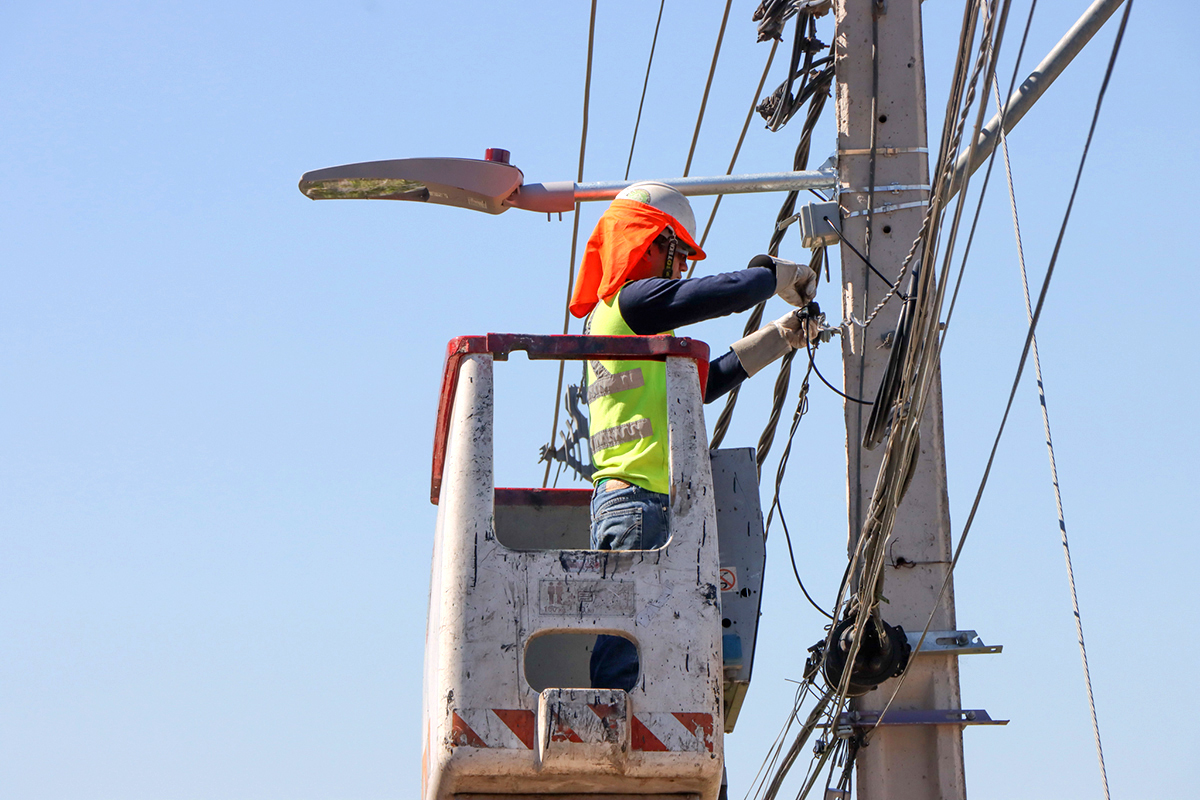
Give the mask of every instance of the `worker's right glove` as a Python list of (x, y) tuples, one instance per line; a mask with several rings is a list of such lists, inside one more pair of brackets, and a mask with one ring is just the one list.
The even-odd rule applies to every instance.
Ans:
[(757, 331), (735, 342), (731, 347), (748, 376), (752, 376), (793, 349), (805, 346), (807, 330), (806, 320), (797, 311), (793, 310), (776, 320), (764, 326)]
[(776, 294), (791, 305), (802, 308), (814, 299), (817, 290), (818, 278), (814, 271), (808, 266), (766, 255), (759, 255), (750, 261), (749, 266), (758, 266), (773, 267), (776, 278)]

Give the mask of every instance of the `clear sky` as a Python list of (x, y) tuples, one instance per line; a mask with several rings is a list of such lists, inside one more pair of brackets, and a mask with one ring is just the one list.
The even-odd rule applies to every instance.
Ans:
[[(588, 3), (163, 3), (42, 1), (0, 10), (0, 254), (0, 799), (414, 798), (419, 788), (422, 647), (435, 508), (428, 501), (430, 447), (445, 342), (461, 333), (561, 331), (572, 225), (516, 210), (499, 217), (419, 204), (308, 201), (295, 188), (303, 171), (346, 162), (421, 156), (482, 157), (485, 147), (507, 147), (530, 182), (576, 177), (588, 24)], [(1113, 796), (1188, 796), (1197, 744), (1185, 691), (1200, 649), (1188, 623), (1198, 552), (1192, 506), (1197, 372), (1190, 192), (1197, 183), (1195, 8), (1184, 1), (1136, 4), (1038, 333)], [(1101, 796), (1034, 389), (1028, 376), (956, 578), (959, 622), (1005, 653), (961, 658), (963, 701), (1011, 724), (965, 731), (969, 796), (977, 798)], [(1026, 325), (1003, 182), (994, 179), (942, 361), (953, 532), (962, 530), (1018, 359)], [(1115, 18), (1012, 134), (1011, 147), (1031, 281), (1039, 285), (1058, 229), (1116, 26)], [(815, 383), (783, 490), (803, 575), (816, 595), (829, 603), (845, 563), (845, 463), (840, 399)], [(804, 603), (773, 534), (755, 678), (737, 731), (727, 739), (733, 794), (740, 798), (786, 714), (807, 647), (822, 636), (822, 619)], [(681, 175), (724, 3), (667, 2), (631, 177)], [(623, 177), (658, 3), (603, 1), (599, 8), (585, 181)], [(735, 3), (691, 173), (724, 172), (769, 47), (754, 42), (753, 3)], [(537, 448), (550, 437), (554, 370), (517, 360), (499, 367), (496, 471), (502, 485), (540, 485)], [(715, 221), (703, 270), (736, 269), (765, 248), (782, 195), (727, 197)], [(934, 0), (924, 3), (930, 119), (940, 123), (962, 6)], [(800, 128), (797, 119), (776, 134), (752, 123), (738, 171), (787, 170)], [(1039, 3), (1025, 63), (1040, 61), (1087, 3)], [(726, 444), (753, 446), (767, 416), (772, 378), (749, 384)], [(721, 352), (744, 325), (734, 317), (689, 330)], [(811, 167), (835, 150), (832, 103), (814, 137)], [(1008, 76), (1028, 4), (1017, 0), (1000, 73)], [(825, 374), (840, 375), (836, 346), (818, 354)], [(817, 296), (836, 317), (838, 277)], [(780, 255), (806, 258), (793, 232)], [(583, 209), (584, 236), (603, 209)], [(780, 57), (767, 86), (784, 79)]]

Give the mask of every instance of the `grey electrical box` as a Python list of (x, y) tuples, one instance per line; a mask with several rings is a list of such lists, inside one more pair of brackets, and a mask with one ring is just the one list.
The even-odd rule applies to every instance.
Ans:
[(802, 245), (807, 248), (837, 244), (840, 239), (835, 229), (824, 217), (840, 224), (839, 209), (836, 201), (821, 203), (810, 203), (801, 208), (800, 221)]
[(724, 654), (724, 692), (725, 732), (732, 731), (750, 682), (760, 607), (765, 561), (765, 544), (754, 448), (710, 450), (719, 544), (722, 621), (722, 642)]

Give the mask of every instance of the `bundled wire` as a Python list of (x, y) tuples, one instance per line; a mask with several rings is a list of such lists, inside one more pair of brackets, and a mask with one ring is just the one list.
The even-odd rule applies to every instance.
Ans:
[[(1069, 220), (1101, 109), (1105, 93), (1115, 65), (1131, 10), (1133, 0), (1128, 0), (1113, 45), (1106, 71), (1098, 96), (1070, 197), (1036, 304), (1029, 314), (1029, 325), (1024, 345), (1005, 409), (990, 452), (986, 466), (969, 513), (938, 595), (917, 645), (918, 650), (925, 638), (960, 557), (984, 492), (1032, 344)], [(1107, 799), (1109, 792), (1100, 737), (1086, 664), (1086, 649), (1083, 643), (1081, 623), (1077, 629), (1085, 671), (1095, 739), (1103, 789)], [(907, 669), (898, 682), (876, 723), (877, 728), (901, 688), (907, 673)], [(1062, 520), (1060, 507), (1060, 526), (1063, 530), (1063, 545), (1068, 551), (1068, 571), (1070, 571), (1069, 551), (1065, 536), (1065, 524)], [(1073, 596), (1073, 608), (1078, 624), (1080, 619), (1077, 603)]]
[[(880, 615), (886, 547), (900, 503), (910, 481), (919, 445), (919, 425), (937, 370), (941, 340), (939, 322), (949, 264), (961, 211), (961, 201), (947, 226), (945, 257), (940, 281), (933, 279), (954, 163), (981, 74), (990, 82), (1007, 15), (1007, 0), (997, 25), (996, 0), (992, 0), (982, 22), (977, 55), (972, 68), (971, 50), (980, 26), (981, 4), (968, 0), (964, 12), (959, 48), (935, 174), (939, 177), (920, 233), (905, 263), (920, 252), (920, 263), (910, 282), (897, 337), (893, 344), (888, 374), (876, 399), (873, 415), (886, 421), (886, 441), (875, 486), (833, 608), (833, 620), (854, 620), (844, 663), (854, 665), (868, 624), (883, 629)], [(853, 669), (844, 669), (836, 686), (829, 686), (812, 715), (827, 710), (832, 732), (848, 699)], [(798, 798), (806, 797), (832, 748), (818, 748)], [(782, 758), (763, 800), (773, 799), (795, 758)], [(824, 642), (815, 648), (818, 662), (835, 647), (833, 639), (837, 626), (830, 624)], [(971, 147), (977, 139), (984, 105), (981, 101)], [(806, 737), (798, 736), (788, 754), (796, 753)], [(819, 662), (805, 677), (821, 671)], [(852, 596), (850, 576), (857, 584)], [(850, 780), (845, 771), (839, 784)]]
[[(801, 92), (809, 99), (808, 111), (793, 160), (793, 170), (800, 171), (807, 167), (811, 144), (811, 136), (827, 100), (834, 75), (832, 63), (827, 58), (821, 61), (826, 65), (810, 78), (814, 65), (814, 54), (801, 47), (793, 49), (790, 81), (802, 76)], [(773, 228), (767, 254), (777, 256), (788, 226), (779, 225), (793, 215), (799, 192), (793, 191), (787, 194)], [(728, 431), (741, 387), (735, 387), (726, 397), (726, 402), (715, 423), (710, 448), (718, 449)], [(776, 384), (772, 416), (776, 423), (786, 395), (788, 378), (781, 375)], [(753, 333), (761, 325), (765, 302), (752, 309), (745, 325), (744, 336)], [(797, 15), (797, 31), (809, 31), (809, 39), (815, 40), (815, 22), (811, 14), (804, 12)], [(761, 440), (757, 458), (759, 472), (770, 448), (774, 424), (769, 422), (772, 434)], [(790, 376), (791, 359), (784, 359), (780, 372)], [(798, 74), (796, 65), (800, 56), (804, 54), (804, 62)], [(820, 261), (814, 255), (813, 268), (817, 272)], [(798, 36), (797, 41), (807, 38)]]
[[(961, 199), (947, 228), (945, 256), (940, 280), (934, 283), (934, 260), (940, 248), (938, 239), (957, 153), (967, 115), (975, 100), (975, 88), (982, 73), (986, 72), (985, 82), (991, 82), (1008, 7), (1008, 0), (997, 25), (996, 0), (991, 1), (981, 31), (978, 56), (967, 78), (968, 47), (974, 41), (982, 4), (969, 2), (965, 10), (960, 48), (938, 162), (938, 181), (923, 230), (927, 239), (921, 243), (922, 261), (906, 306), (905, 341), (893, 346), (892, 359), (900, 364), (877, 397), (874, 413), (890, 410), (890, 424), (877, 480), (852, 558), (852, 572), (859, 578), (853, 605), (854, 626), (846, 662), (853, 665), (869, 619), (880, 625), (879, 605), (882, 600), (885, 547), (895, 523), (895, 517), (911, 477), (919, 447), (919, 425), (937, 373), (940, 344), (940, 316), (957, 227), (962, 211)], [(844, 702), (851, 670), (844, 671), (835, 702)], [(971, 148), (977, 140), (985, 103), (980, 103)], [(836, 609), (841, 609), (844, 597), (839, 597)], [(826, 645), (832, 645), (832, 631)]]
[(832, 0), (763, 0), (752, 15), (752, 21), (758, 22), (757, 42), (761, 42), (770, 39), (780, 41), (786, 21), (803, 9), (807, 10), (814, 16), (823, 16), (832, 7)]
[[(813, 61), (814, 55), (828, 47), (815, 37), (815, 20), (809, 16), (809, 33), (805, 37), (803, 27), (798, 22), (796, 32), (788, 78), (769, 96), (755, 108), (766, 121), (768, 130), (775, 132), (784, 126), (796, 114), (813, 92), (819, 88), (815, 82), (809, 80), (813, 69), (832, 62), (832, 56)], [(793, 95), (792, 88), (797, 77), (802, 80), (799, 90)], [(805, 70), (799, 70), (799, 59), (802, 54), (806, 56)]]

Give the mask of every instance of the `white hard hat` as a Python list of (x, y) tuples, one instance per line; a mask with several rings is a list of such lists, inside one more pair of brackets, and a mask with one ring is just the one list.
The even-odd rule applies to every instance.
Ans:
[(615, 199), (626, 199), (645, 203), (667, 214), (680, 223), (686, 231), (688, 238), (695, 240), (696, 228), (694, 215), (688, 199), (675, 188), (661, 182), (645, 181), (634, 183), (620, 192)]

